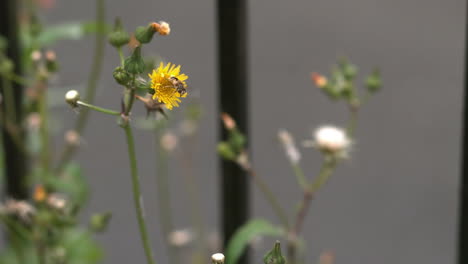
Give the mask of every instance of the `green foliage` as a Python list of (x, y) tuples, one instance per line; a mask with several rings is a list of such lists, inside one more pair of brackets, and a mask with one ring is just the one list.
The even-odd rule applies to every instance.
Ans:
[[(255, 238), (259, 236), (280, 236), (284, 235), (284, 231), (279, 227), (273, 225), (265, 220), (261, 219), (252, 219), (238, 229), (230, 240), (227, 246), (226, 251), (226, 264), (236, 264), (239, 258), (247, 247), (250, 242)], [(279, 264), (278, 262), (273, 264)]]
[(77, 164), (73, 163), (69, 163), (65, 168), (61, 176), (62, 177), (47, 177), (46, 187), (55, 191), (58, 192), (67, 194), (70, 198), (72, 202), (79, 206), (83, 206), (87, 199), (88, 195), (88, 187), (82, 174), (81, 168)]
[(66, 254), (66, 263), (71, 264), (83, 264), (81, 263), (92, 264), (97, 263), (101, 260), (103, 255), (102, 250), (96, 242), (94, 242), (90, 233), (86, 231), (77, 229), (70, 229), (65, 232), (62, 238), (58, 244), (63, 246), (65, 250)]
[(97, 33), (102, 34), (106, 34), (109, 30), (109, 25), (95, 22), (74, 22), (72, 23), (66, 23), (53, 26), (49, 26), (42, 31), (39, 35), (36, 41), (39, 46), (38, 48), (52, 45), (61, 40), (78, 40), (89, 34)]

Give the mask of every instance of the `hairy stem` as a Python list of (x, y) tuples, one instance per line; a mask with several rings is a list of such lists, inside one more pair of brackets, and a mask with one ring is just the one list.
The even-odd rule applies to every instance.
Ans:
[(136, 211), (140, 234), (148, 264), (157, 264), (155, 262), (150, 244), (148, 233), (145, 221), (143, 202), (140, 187), (135, 149), (134, 140), (131, 127), (128, 123), (122, 126), (125, 132), (128, 149), (129, 160), (130, 162), (131, 173), (133, 192), (134, 204)]

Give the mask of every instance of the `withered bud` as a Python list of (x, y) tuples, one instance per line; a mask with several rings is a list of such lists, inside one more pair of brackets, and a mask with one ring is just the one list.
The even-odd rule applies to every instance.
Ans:
[(46, 60), (51, 61), (55, 61), (56, 59), (56, 53), (53, 51), (52, 50), (48, 50), (45, 54), (45, 56)]
[(243, 169), (247, 171), (251, 169), (251, 166), (247, 152), (243, 151), (238, 156), (236, 160), (236, 163)]
[(228, 114), (226, 113), (222, 113), (221, 116), (221, 118), (226, 129), (231, 130), (235, 129), (236, 127), (236, 123), (232, 117)]
[(318, 88), (322, 88), (326, 86), (328, 83), (328, 81), (326, 77), (320, 74), (314, 72), (314, 73), (311, 74), (311, 78), (314, 83)]
[(161, 142), (160, 143), (162, 148), (168, 152), (172, 152), (177, 146), (178, 142), (178, 138), (177, 137), (174, 133), (170, 132), (166, 132), (161, 138)]
[(167, 22), (163, 21), (158, 22), (160, 23), (153, 22), (151, 25), (156, 32), (158, 32), (159, 35), (165, 36), (170, 34), (171, 28), (170, 30), (170, 26)]
[(43, 185), (37, 185), (36, 187), (35, 185), (33, 196), (34, 201), (38, 202), (42, 202), (45, 201), (46, 197), (47, 197), (47, 193)]
[(58, 210), (63, 210), (67, 204), (67, 200), (63, 197), (61, 195), (55, 194), (51, 194), (47, 199), (47, 204), (51, 207)]
[(152, 96), (146, 97), (142, 97), (138, 95), (135, 95), (135, 98), (139, 100), (144, 103), (144, 105), (147, 111), (147, 118), (151, 112), (160, 113), (167, 119), (168, 118), (164, 110), (164, 103), (161, 103), (151, 97)]
[(22, 220), (26, 222), (30, 222), (31, 221), (33, 216), (36, 212), (35, 208), (32, 205), (25, 201), (18, 200), (12, 199), (8, 199), (4, 204), (3, 208), (2, 209), (6, 212), (4, 213), (15, 215), (19, 217)]
[(80, 141), (80, 135), (74, 130), (67, 130), (64, 136), (65, 141), (68, 145), (77, 146), (79, 145)]
[(193, 241), (193, 234), (190, 230), (186, 229), (181, 229), (183, 230), (176, 230), (170, 233), (168, 237), (168, 240), (171, 245), (178, 247), (182, 247), (187, 245), (191, 242)]

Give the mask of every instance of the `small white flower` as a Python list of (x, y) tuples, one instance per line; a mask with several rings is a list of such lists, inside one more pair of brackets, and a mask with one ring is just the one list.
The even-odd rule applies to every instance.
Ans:
[(301, 158), (301, 155), (297, 148), (295, 144), (294, 139), (288, 131), (284, 130), (280, 130), (278, 133), (278, 137), (280, 141), (283, 145), (287, 156), (291, 163), (294, 164), (298, 164)]
[(351, 142), (346, 133), (343, 129), (337, 127), (331, 126), (322, 126), (315, 131), (314, 136), (314, 145), (320, 149), (320, 150), (336, 154), (345, 154), (349, 149)]
[(225, 258), (224, 254), (220, 253), (217, 253), (212, 255), (212, 263), (215, 264), (223, 264), (225, 259)]
[(174, 133), (170, 132), (166, 132), (161, 138), (160, 144), (163, 149), (169, 152), (171, 152), (176, 148), (178, 143), (178, 139), (176, 135)]

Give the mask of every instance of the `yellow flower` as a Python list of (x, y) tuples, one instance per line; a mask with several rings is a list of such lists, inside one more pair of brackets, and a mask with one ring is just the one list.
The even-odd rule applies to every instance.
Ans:
[(177, 91), (176, 85), (174, 85), (174, 80), (178, 81), (185, 89), (187, 86), (185, 80), (188, 80), (188, 76), (180, 73), (180, 65), (177, 66), (173, 64), (169, 63), (165, 65), (161, 62), (158, 68), (154, 70), (149, 76), (151, 79), (151, 86), (155, 91), (153, 98), (165, 104), (170, 111), (174, 107), (178, 107), (180, 102), (181, 102), (180, 98), (186, 97), (188, 93), (182, 93), (182, 94)]

